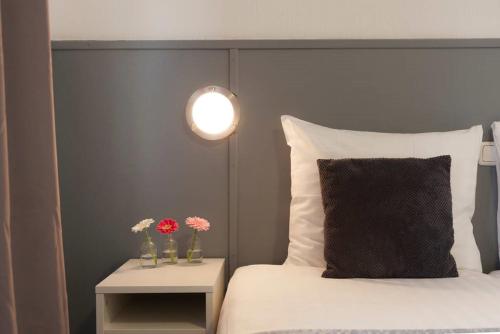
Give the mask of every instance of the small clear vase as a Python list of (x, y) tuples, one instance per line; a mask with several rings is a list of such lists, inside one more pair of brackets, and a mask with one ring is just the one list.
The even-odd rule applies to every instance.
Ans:
[(198, 232), (199, 231), (195, 230), (188, 246), (186, 257), (188, 263), (200, 263), (203, 261), (203, 257), (201, 243), (200, 237), (198, 236)]
[(163, 257), (163, 263), (170, 264), (176, 264), (178, 261), (178, 248), (176, 240), (175, 241), (171, 235), (169, 235), (165, 243), (165, 247), (162, 253)]
[(141, 250), (140, 248), (141, 253), (140, 258), (140, 263), (143, 268), (153, 268), (157, 266), (158, 262), (158, 258), (157, 254), (158, 252), (157, 248), (155, 244), (151, 239), (152, 238), (147, 237), (143, 242), (141, 245)]

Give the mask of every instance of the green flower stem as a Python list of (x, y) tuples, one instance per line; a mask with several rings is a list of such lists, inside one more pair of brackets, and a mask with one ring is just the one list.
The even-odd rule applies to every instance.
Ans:
[(195, 245), (195, 243), (197, 235), (198, 230), (194, 230), (192, 237), (191, 243), (191, 247), (188, 249), (187, 254), (187, 258), (188, 262), (192, 262), (192, 258)]
[(175, 263), (175, 260), (173, 252), (174, 251), (172, 239), (172, 235), (170, 233), (169, 235), (169, 250), (171, 263)]
[(152, 245), (152, 240), (148, 229), (146, 229), (145, 232), (146, 237), (148, 244), (151, 257), (152, 256), (154, 263), (155, 267), (157, 264), (157, 255)]

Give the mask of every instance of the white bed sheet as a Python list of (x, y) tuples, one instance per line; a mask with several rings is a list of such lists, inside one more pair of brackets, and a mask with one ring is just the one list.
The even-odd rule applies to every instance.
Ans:
[(322, 268), (278, 265), (255, 265), (239, 268), (231, 279), (221, 312), (217, 334), (293, 333), (340, 333), (397, 332), (414, 333), (427, 332), (432, 333), (494, 331), (500, 332), (500, 277), (471, 271), (460, 271), (460, 278), (428, 279), (321, 279)]

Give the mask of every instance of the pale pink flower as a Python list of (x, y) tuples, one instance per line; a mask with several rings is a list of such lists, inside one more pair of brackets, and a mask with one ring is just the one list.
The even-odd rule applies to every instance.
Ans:
[(186, 222), (185, 220), (186, 225), (198, 231), (208, 231), (210, 227), (210, 224), (206, 219), (194, 216), (195, 217), (190, 217), (186, 218)]

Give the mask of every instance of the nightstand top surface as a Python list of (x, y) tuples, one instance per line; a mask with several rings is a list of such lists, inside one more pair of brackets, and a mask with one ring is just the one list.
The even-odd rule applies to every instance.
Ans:
[(146, 269), (141, 267), (138, 259), (133, 259), (129, 260), (114, 272), (97, 285), (95, 289), (95, 293), (201, 293), (212, 292), (218, 277), (224, 273), (224, 259), (214, 258), (206, 258), (202, 263), (196, 264), (188, 264), (185, 259), (179, 259), (179, 263), (175, 265), (160, 264), (155, 268), (150, 268)]

